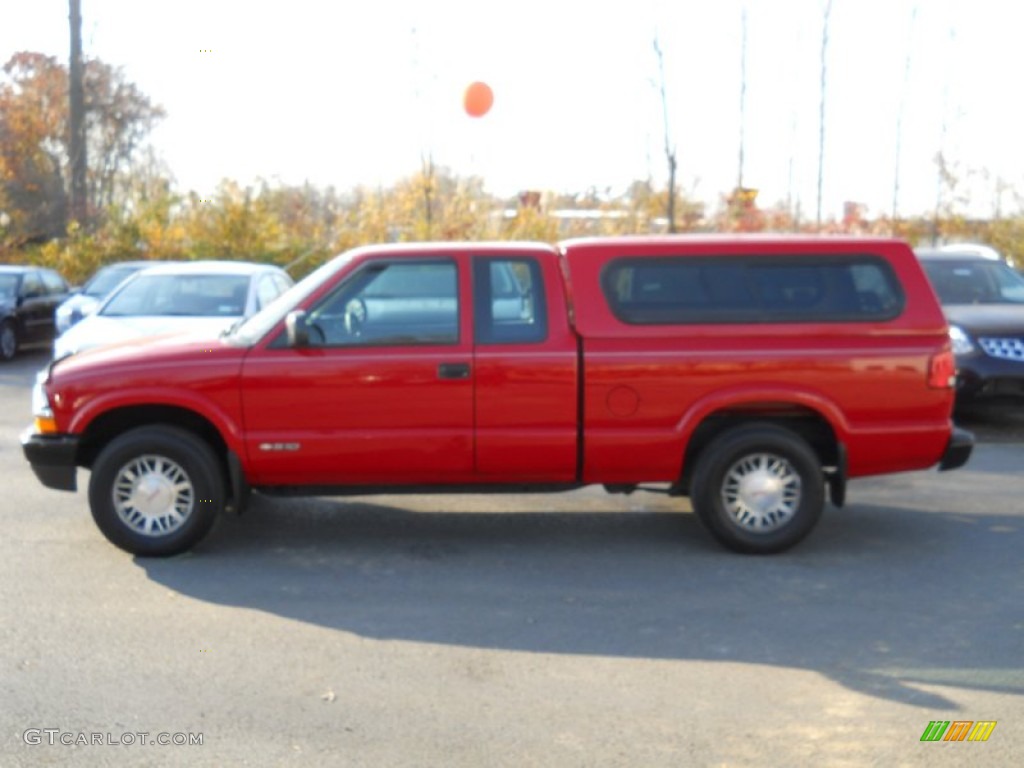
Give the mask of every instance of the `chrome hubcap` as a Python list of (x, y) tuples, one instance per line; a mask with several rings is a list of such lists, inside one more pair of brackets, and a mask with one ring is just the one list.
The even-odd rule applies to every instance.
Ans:
[(167, 457), (155, 455), (144, 455), (132, 460), (119, 470), (114, 484), (113, 497), (116, 512), (122, 522), (136, 533), (148, 536), (164, 536), (180, 528), (192, 513), (195, 500), (194, 488), (187, 474), (181, 466)]
[(773, 531), (790, 522), (799, 507), (801, 496), (801, 478), (787, 459), (776, 455), (762, 453), (745, 456), (730, 467), (725, 476), (721, 493), (722, 501), (727, 512), (737, 526), (756, 533), (765, 533)]

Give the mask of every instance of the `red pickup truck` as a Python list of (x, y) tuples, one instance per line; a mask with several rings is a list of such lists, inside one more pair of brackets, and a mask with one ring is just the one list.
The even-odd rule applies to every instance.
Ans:
[(711, 534), (732, 550), (757, 553), (781, 551), (806, 537), (822, 513), (826, 495), (841, 506), (848, 478), (933, 467), (952, 469), (968, 460), (974, 438), (952, 425), (954, 363), (943, 313), (911, 249), (900, 241), (880, 239), (673, 237), (575, 239), (554, 246), (529, 243), (404, 244), (357, 248), (326, 264), (260, 313), (217, 338), (159, 337), (111, 346), (57, 360), (41, 375), (33, 394), (34, 425), (22, 435), (24, 454), (47, 487), (74, 491), (77, 467), (90, 468), (89, 501), (97, 525), (114, 544), (138, 555), (170, 555), (200, 542), (221, 510), (242, 511), (250, 489), (269, 494), (563, 490), (594, 483), (624, 493), (649, 483), (686, 497)]

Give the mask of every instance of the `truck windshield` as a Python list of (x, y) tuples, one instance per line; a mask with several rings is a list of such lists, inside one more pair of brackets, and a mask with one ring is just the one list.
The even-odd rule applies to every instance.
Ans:
[(350, 262), (352, 258), (352, 253), (345, 253), (326, 263), (308, 275), (274, 300), (260, 311), (232, 329), (227, 337), (232, 342), (242, 346), (251, 346), (261, 339), (283, 320), (288, 313), (297, 307), (326, 281)]

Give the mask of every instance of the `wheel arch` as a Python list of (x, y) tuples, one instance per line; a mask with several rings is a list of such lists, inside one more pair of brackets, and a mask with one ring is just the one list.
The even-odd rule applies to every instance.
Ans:
[(236, 513), (241, 513), (249, 497), (249, 489), (242, 457), (225, 438), (222, 432), (210, 418), (192, 409), (179, 405), (160, 403), (123, 405), (103, 412), (90, 421), (82, 433), (76, 458), (76, 465), (90, 468), (102, 449), (120, 435), (135, 428), (156, 425), (172, 426), (195, 434), (207, 444), (217, 457), (220, 471), (229, 489), (229, 508)]
[(757, 424), (771, 425), (790, 431), (805, 440), (811, 448), (828, 475), (834, 501), (842, 502), (842, 491), (845, 484), (846, 464), (845, 447), (841, 432), (822, 411), (805, 403), (775, 400), (752, 400), (722, 406), (704, 414), (693, 426), (686, 443), (678, 482), (674, 490), (684, 495), (688, 494), (693, 471), (701, 452), (720, 435), (734, 428)]
[(105, 446), (122, 434), (140, 427), (160, 425), (176, 427), (193, 433), (205, 441), (219, 458), (225, 478), (228, 471), (227, 456), (229, 448), (223, 437), (212, 421), (195, 411), (179, 406), (164, 404), (142, 404), (121, 406), (101, 413), (89, 423), (82, 433), (75, 462), (80, 466), (91, 469), (96, 458)]

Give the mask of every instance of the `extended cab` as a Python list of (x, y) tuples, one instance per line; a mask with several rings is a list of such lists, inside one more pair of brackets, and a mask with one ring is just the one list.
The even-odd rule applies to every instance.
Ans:
[(251, 488), (266, 494), (562, 490), (596, 483), (624, 493), (650, 482), (691, 500), (695, 513), (721, 543), (740, 552), (775, 552), (793, 545), (809, 533), (822, 513), (826, 495), (841, 506), (848, 478), (932, 467), (951, 469), (967, 461), (974, 439), (952, 425), (954, 366), (946, 320), (916, 258), (903, 242), (881, 239), (648, 237), (575, 240), (554, 246), (528, 243), (443, 243), (355, 248), (326, 264), (257, 315), (218, 338), (161, 337), (101, 348), (53, 362), (33, 391), (34, 426), (22, 435), (23, 452), (47, 487), (74, 491), (78, 466), (90, 469), (89, 502), (97, 525), (113, 543), (136, 554), (168, 556), (196, 545), (224, 509), (242, 511)]

